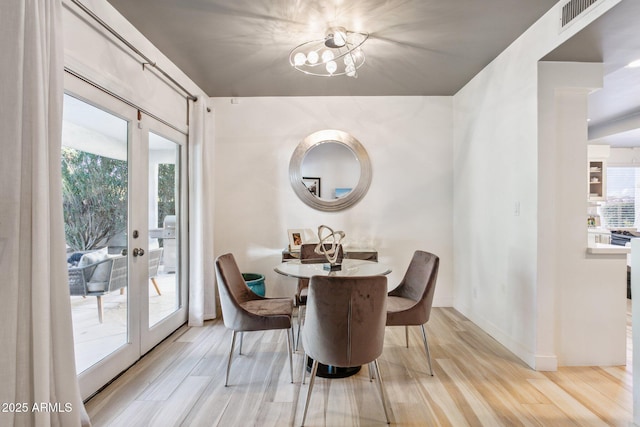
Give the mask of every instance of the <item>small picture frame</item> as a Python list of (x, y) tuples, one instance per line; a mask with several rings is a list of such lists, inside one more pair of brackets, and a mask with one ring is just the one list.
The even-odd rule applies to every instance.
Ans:
[(317, 197), (321, 197), (321, 178), (319, 177), (303, 177), (302, 180), (303, 183), (310, 193)]
[(304, 229), (288, 229), (289, 247), (290, 252), (299, 252), (302, 244), (304, 243)]

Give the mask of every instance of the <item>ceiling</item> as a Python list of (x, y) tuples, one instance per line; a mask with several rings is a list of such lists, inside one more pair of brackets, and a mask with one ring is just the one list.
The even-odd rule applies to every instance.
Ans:
[[(211, 97), (290, 96), (421, 96), (453, 95), (559, 0), (361, 0), (357, 1), (341, 0), (107, 0)], [(640, 58), (640, 34), (634, 21), (640, 14), (640, 1), (625, 0), (543, 59), (557, 61), (605, 62), (605, 87), (590, 96), (590, 131), (599, 136), (597, 142), (621, 146), (640, 145), (640, 104), (640, 69), (624, 68), (631, 60)], [(337, 24), (350, 30), (367, 32), (371, 35), (364, 46), (367, 61), (355, 79), (344, 76), (329, 78), (308, 76), (294, 70), (287, 61), (290, 50), (304, 41), (322, 38), (327, 28)], [(630, 127), (629, 118), (638, 120), (639, 125), (624, 132), (618, 131)], [(614, 135), (608, 135), (614, 121), (618, 130)]]
[[(371, 95), (453, 95), (559, 0), (292, 0), (107, 0), (211, 97)], [(288, 62), (289, 51), (304, 41), (322, 39), (328, 26), (343, 26), (349, 30), (367, 32), (371, 35), (363, 47), (367, 62), (359, 71), (357, 80), (345, 76), (330, 78), (308, 76), (293, 69)]]

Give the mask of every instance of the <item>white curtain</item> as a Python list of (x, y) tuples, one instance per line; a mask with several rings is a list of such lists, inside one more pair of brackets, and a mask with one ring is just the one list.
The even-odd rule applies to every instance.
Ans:
[(189, 276), (190, 295), (189, 300), (189, 318), (188, 322), (190, 326), (202, 326), (204, 321), (216, 317), (216, 304), (214, 278), (213, 239), (213, 172), (213, 147), (211, 135), (211, 115), (208, 111), (205, 96), (200, 96), (197, 102), (190, 102), (189, 149), (189, 232), (190, 243), (189, 256), (190, 261)]
[(70, 303), (66, 267), (62, 204), (60, 155), (61, 139), (63, 85), (62, 8), (60, 0), (13, 0), (3, 3), (0, 15), (0, 48), (2, 69), (0, 83), (0, 127), (2, 144), (0, 158), (0, 290), (0, 405), (0, 426), (69, 426), (90, 425), (80, 396), (75, 369)]

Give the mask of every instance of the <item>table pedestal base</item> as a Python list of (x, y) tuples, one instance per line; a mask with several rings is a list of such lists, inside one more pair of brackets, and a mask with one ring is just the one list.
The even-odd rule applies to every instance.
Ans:
[[(350, 367), (339, 367), (318, 363), (318, 367), (317, 369), (316, 376), (326, 378), (343, 378), (351, 376), (357, 374), (360, 370), (362, 366)], [(307, 371), (310, 373), (312, 369), (313, 362), (313, 358), (308, 358)]]

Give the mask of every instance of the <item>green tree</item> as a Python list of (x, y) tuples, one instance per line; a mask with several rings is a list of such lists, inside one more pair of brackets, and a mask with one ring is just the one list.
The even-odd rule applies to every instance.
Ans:
[(63, 199), (66, 241), (70, 248), (75, 251), (91, 250), (106, 243), (109, 239), (122, 232), (126, 231), (127, 223), (127, 198), (128, 178), (127, 162), (97, 155), (63, 146), (61, 159), (62, 169)]
[(176, 210), (175, 207), (176, 182), (175, 173), (175, 164), (158, 164), (158, 227), (163, 227), (163, 222), (166, 215), (175, 215)]

